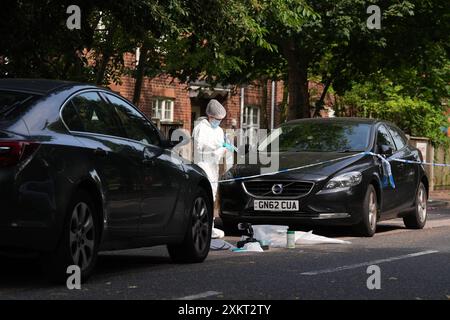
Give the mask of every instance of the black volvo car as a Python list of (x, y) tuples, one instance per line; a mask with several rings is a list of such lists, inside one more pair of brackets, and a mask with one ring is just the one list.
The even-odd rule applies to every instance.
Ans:
[[(279, 159), (279, 171), (306, 166), (305, 168), (245, 179), (260, 174), (262, 165), (249, 164), (248, 157), (242, 161), (246, 164), (236, 164), (221, 178), (227, 181), (219, 185), (221, 204), (220, 215), (226, 229), (232, 230), (237, 222), (249, 222), (260, 224), (307, 225), (317, 224), (340, 225), (352, 225), (361, 236), (373, 236), (376, 231), (376, 221), (402, 217), (407, 228), (424, 228), (427, 214), (428, 179), (422, 165), (397, 160), (423, 161), (419, 150), (409, 145), (406, 135), (392, 123), (372, 119), (350, 118), (329, 118), (298, 120), (286, 123), (275, 130), (259, 146), (257, 150), (251, 152), (266, 153), (266, 158)], [(389, 183), (389, 170), (380, 158), (376, 153), (389, 161), (394, 183)]]
[(0, 80), (0, 250), (32, 250), (40, 253), (47, 272), (54, 280), (64, 280), (68, 265), (79, 265), (84, 280), (91, 274), (95, 264), (98, 251), (167, 244), (170, 255), (176, 262), (202, 262), (209, 252), (213, 213), (211, 187), (203, 171), (195, 165), (191, 165), (171, 151), (173, 144), (162, 137), (156, 127), (136, 108), (122, 97), (110, 91), (84, 84), (45, 80)]

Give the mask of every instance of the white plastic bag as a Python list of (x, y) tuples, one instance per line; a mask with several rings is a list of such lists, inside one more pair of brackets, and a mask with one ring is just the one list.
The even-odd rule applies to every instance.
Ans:
[(258, 242), (249, 242), (251, 243), (246, 243), (243, 248), (246, 252), (263, 252), (263, 250)]
[(287, 236), (286, 238), (287, 231), (289, 227), (288, 226), (270, 225), (254, 225), (253, 227), (255, 239), (269, 243), (269, 247), (286, 247), (287, 241)]

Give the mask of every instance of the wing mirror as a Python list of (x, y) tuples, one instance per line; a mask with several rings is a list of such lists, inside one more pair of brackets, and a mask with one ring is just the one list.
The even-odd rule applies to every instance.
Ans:
[(382, 145), (380, 146), (379, 147), (379, 154), (387, 156), (391, 156), (393, 153), (393, 148), (391, 146), (387, 145)]

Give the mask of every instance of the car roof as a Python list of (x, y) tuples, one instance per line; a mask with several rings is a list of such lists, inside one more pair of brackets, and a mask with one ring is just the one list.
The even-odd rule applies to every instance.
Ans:
[(77, 82), (65, 81), (60, 80), (38, 79), (0, 79), (0, 90), (11, 90), (16, 91), (27, 92), (36, 94), (43, 95), (47, 94), (55, 90), (65, 87), (84, 86), (88, 87), (97, 88), (95, 86)]
[(371, 124), (375, 124), (381, 122), (381, 120), (377, 119), (368, 118), (350, 117), (333, 117), (331, 118), (312, 118), (298, 119), (287, 122), (284, 124), (286, 125), (294, 124), (298, 124), (306, 122), (329, 123), (335, 122), (336, 123), (352, 123)]

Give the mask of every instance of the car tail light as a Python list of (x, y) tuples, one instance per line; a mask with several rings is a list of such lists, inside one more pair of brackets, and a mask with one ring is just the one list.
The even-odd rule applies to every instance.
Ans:
[(39, 143), (27, 141), (0, 141), (0, 167), (8, 167), (16, 165), (30, 157), (38, 149)]

